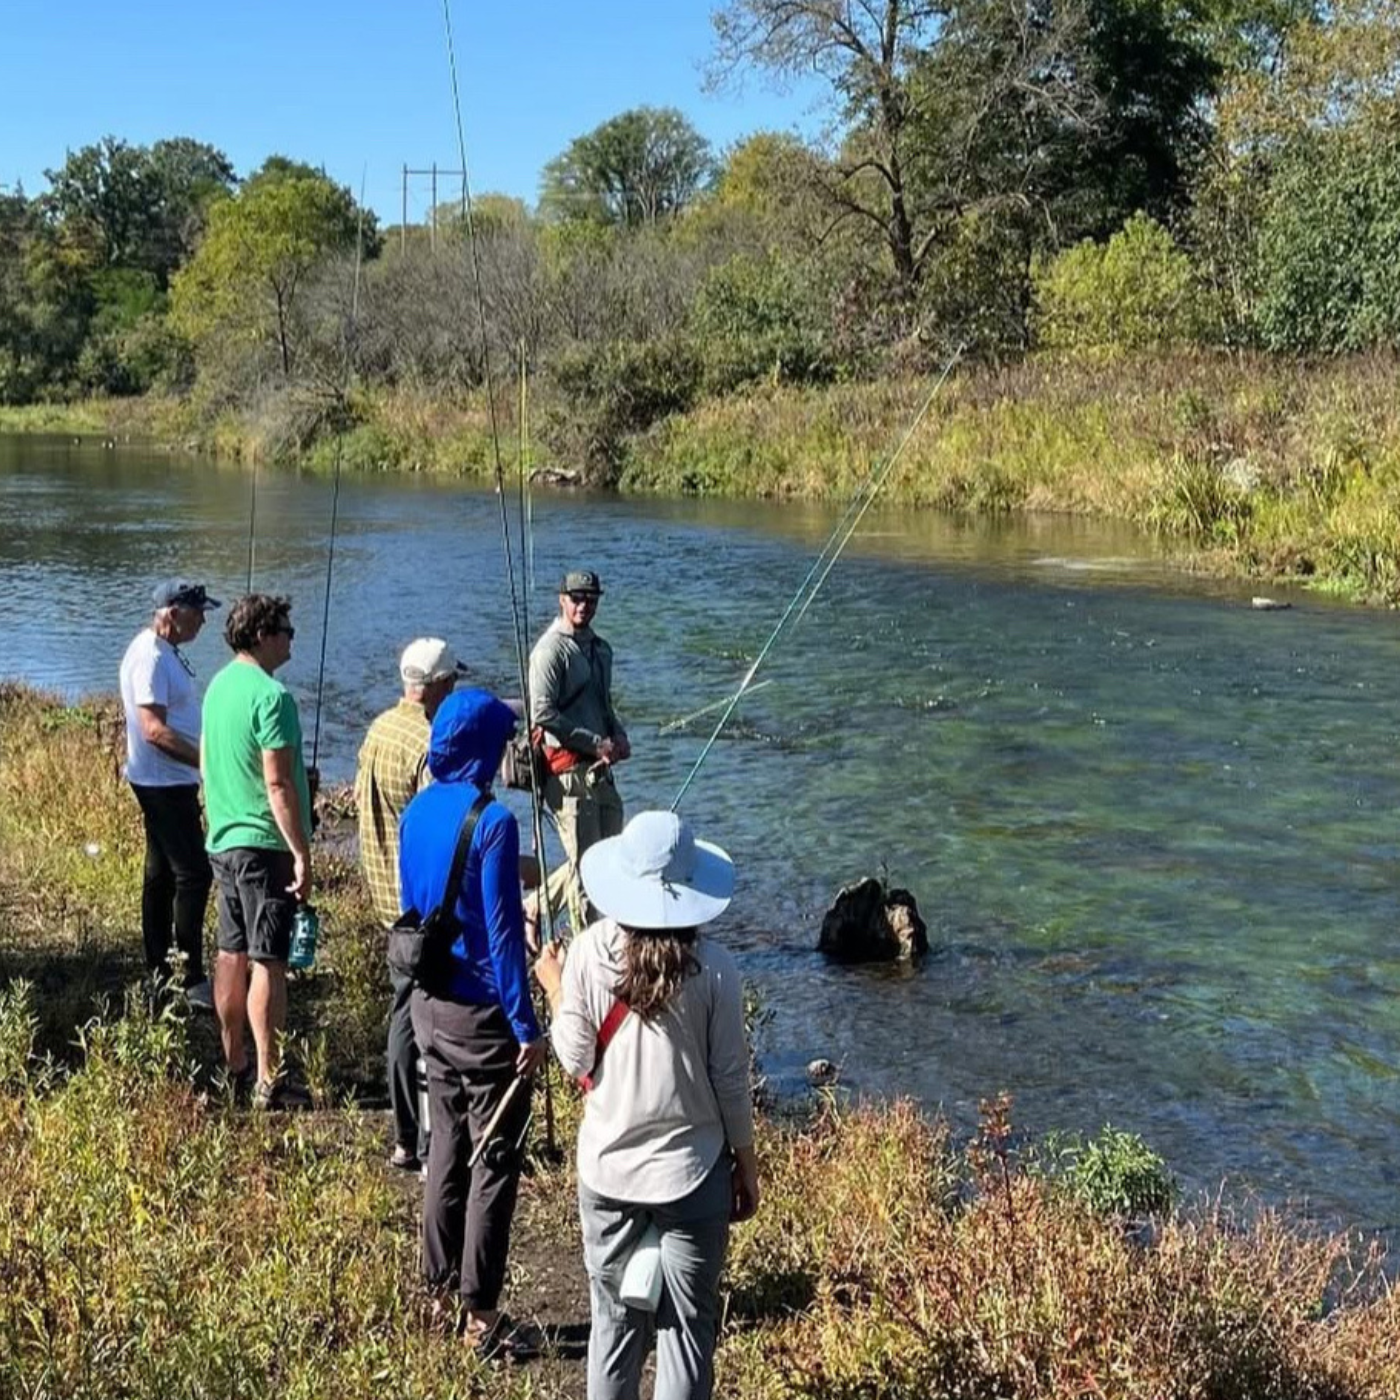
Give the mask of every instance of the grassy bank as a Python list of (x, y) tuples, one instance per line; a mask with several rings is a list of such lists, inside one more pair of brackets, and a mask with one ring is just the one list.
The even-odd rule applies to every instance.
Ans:
[[(955, 382), (909, 445), (886, 489), (889, 501), (973, 513), (1028, 511), (1071, 512), (1126, 520), (1159, 535), (1185, 562), (1220, 571), (1307, 581), (1371, 602), (1400, 603), (1400, 375), (1394, 361), (1375, 359), (1305, 365), (1265, 359), (1213, 358), (1124, 360), (1100, 366), (1042, 361), (1000, 372), (976, 371)], [(807, 391), (787, 390), (715, 401), (657, 426), (634, 447), (621, 482), (625, 489), (848, 500), (871, 463), (890, 454), (927, 393), (923, 383), (890, 383)]]
[[(325, 962), (290, 991), (300, 1061), (317, 1108), (265, 1117), (235, 1110), (209, 1079), (213, 1049), (206, 1023), (150, 1013), (141, 997), (115, 1002), (94, 1022), (95, 998), (136, 976), (139, 819), (117, 776), (117, 716), (108, 700), (68, 706), (16, 686), (0, 687), (0, 1221), (0, 1394), (17, 1397), (233, 1396), (465, 1396), (544, 1400), (584, 1394), (577, 1329), (587, 1318), (569, 1170), (537, 1159), (525, 1187), (510, 1289), (511, 1307), (548, 1323), (555, 1348), (539, 1367), (487, 1372), (435, 1325), (416, 1273), (413, 1193), (387, 1178), (383, 1118), (354, 1106), (371, 1093), (364, 1058), (381, 1033), (384, 1004), (379, 943), (356, 873), (324, 857)], [(1137, 1140), (1107, 1132), (1093, 1143), (1040, 1149), (1016, 1142), (1004, 1099), (985, 1105), (981, 1133), (963, 1145), (908, 1103), (852, 1108), (833, 1100), (760, 1126), (766, 1202), (756, 1222), (736, 1232), (727, 1278), (717, 1394), (744, 1400), (913, 1400), (925, 1397), (1210, 1397), (1214, 1400), (1380, 1400), (1400, 1393), (1400, 1297), (1346, 1237), (1311, 1234), (1267, 1214), (1175, 1205), (1165, 1167)], [(559, 1091), (565, 1142), (577, 1115), (576, 1098)]]
[[(1267, 357), (1161, 356), (1096, 363), (1039, 359), (1000, 371), (976, 368), (951, 381), (885, 487), (886, 502), (972, 513), (1067, 512), (1125, 520), (1157, 535), (1186, 565), (1225, 573), (1305, 582), (1369, 602), (1400, 604), (1400, 375), (1390, 357), (1305, 363)], [(617, 485), (624, 491), (844, 501), (902, 438), (929, 387), (922, 381), (890, 381), (808, 389), (759, 389), (708, 401), (620, 443)], [(256, 410), (210, 413), (191, 403), (112, 401), (51, 413), (45, 409), (0, 411), (0, 427), (150, 436), (198, 450), (330, 470), (339, 452), (347, 469), (487, 474), (493, 465), (489, 415), (480, 396), (453, 405), (406, 391), (378, 390), (354, 399), (355, 425), (338, 439), (325, 433), (315, 405), (271, 396)], [(516, 462), (513, 392), (503, 389), (499, 415), (507, 470)], [(531, 412), (539, 423), (568, 414), (545, 390)], [(543, 446), (533, 460), (569, 471), (581, 464), (551, 457)]]

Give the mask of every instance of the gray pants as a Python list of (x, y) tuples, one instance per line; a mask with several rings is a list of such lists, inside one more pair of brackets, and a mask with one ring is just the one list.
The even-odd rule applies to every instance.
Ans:
[(495, 1310), (503, 1287), (522, 1159), (521, 1145), (530, 1112), (530, 1093), (517, 1092), (476, 1167), (467, 1165), (506, 1089), (514, 1078), (518, 1047), (501, 1007), (469, 1005), (433, 997), (416, 987), (411, 1000), (413, 1028), (426, 1063), (432, 1128), (423, 1214), (423, 1265), (426, 1282), (434, 1292), (459, 1288), (464, 1305), (475, 1311)]
[(429, 1134), (419, 1115), (417, 1066), (419, 1051), (412, 1024), (411, 1008), (412, 980), (391, 968), (389, 975), (393, 993), (386, 1045), (386, 1059), (388, 1094), (394, 1125), (395, 1145), (426, 1163), (429, 1147)]
[[(579, 1195), (586, 1268), (591, 1282), (592, 1320), (588, 1361), (587, 1400), (638, 1400), (643, 1362), (654, 1338), (658, 1349), (654, 1400), (709, 1400), (713, 1386), (713, 1358), (717, 1340), (719, 1283), (728, 1239), (732, 1168), (726, 1152), (696, 1190), (677, 1201), (661, 1205), (634, 1205), (598, 1196), (580, 1184)], [(653, 1221), (660, 1232), (663, 1284), (659, 1309), (653, 1314), (624, 1305), (617, 1294), (630, 1251)]]

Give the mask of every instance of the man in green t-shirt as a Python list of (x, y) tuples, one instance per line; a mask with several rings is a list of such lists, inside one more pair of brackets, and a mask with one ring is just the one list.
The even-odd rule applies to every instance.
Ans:
[(286, 1018), (286, 967), (296, 906), (309, 898), (311, 887), (311, 792), (302, 752), (302, 731), (295, 699), (272, 674), (290, 659), (293, 636), (288, 598), (252, 594), (231, 606), (224, 636), (235, 656), (210, 682), (203, 701), (201, 761), (208, 825), (208, 848), (216, 882), (218, 926), (215, 1003), (228, 1070), (236, 1085), (247, 1085), (255, 1075), (247, 1050), (245, 1029), (251, 1028), (256, 1054), (255, 1104), (271, 1107), (279, 1092), (280, 1042)]

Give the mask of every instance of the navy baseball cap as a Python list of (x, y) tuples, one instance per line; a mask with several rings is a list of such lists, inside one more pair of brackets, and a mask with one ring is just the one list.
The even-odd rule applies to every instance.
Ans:
[(162, 581), (153, 590), (154, 603), (157, 609), (175, 606), (186, 606), (206, 611), (220, 607), (220, 601), (209, 596), (204, 585), (180, 578), (173, 578)]

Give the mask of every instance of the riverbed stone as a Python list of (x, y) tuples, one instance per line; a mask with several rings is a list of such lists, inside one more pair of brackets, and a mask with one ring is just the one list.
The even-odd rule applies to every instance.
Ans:
[(842, 888), (824, 916), (817, 950), (839, 960), (850, 962), (888, 962), (909, 960), (928, 952), (927, 928), (919, 913), (916, 900), (909, 890), (887, 888), (884, 882), (874, 877), (866, 877)]

